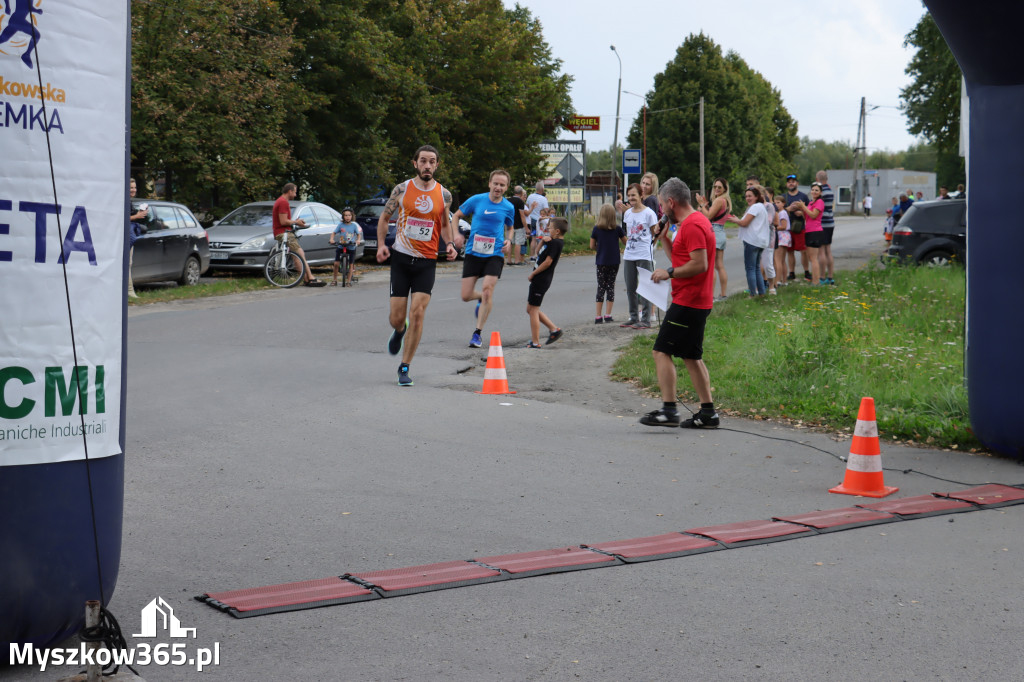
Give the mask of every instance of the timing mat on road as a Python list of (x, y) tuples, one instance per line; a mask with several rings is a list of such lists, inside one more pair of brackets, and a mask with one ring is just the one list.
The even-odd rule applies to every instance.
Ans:
[(341, 576), (232, 591), (204, 593), (196, 599), (239, 618), (390, 598), (404, 595), (556, 573), (665, 559), (781, 541), (879, 524), (898, 522), (933, 516), (982, 510), (1024, 503), (1024, 489), (1000, 484), (988, 484), (956, 492), (938, 493), (857, 505), (851, 507), (696, 528), (654, 536), (607, 542), (360, 573), (346, 573)]

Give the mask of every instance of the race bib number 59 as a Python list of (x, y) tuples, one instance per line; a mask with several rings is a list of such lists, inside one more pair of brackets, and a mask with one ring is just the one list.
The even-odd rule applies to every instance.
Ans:
[(474, 253), (486, 256), (489, 256), (493, 254), (496, 240), (492, 237), (485, 237), (477, 234), (474, 238), (472, 249)]

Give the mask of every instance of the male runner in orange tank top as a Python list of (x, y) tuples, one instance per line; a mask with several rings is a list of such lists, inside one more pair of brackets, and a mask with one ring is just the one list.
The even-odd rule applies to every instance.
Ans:
[[(398, 385), (412, 386), (413, 382), (409, 375), (409, 367), (421, 338), (426, 308), (430, 300), (435, 274), (439, 235), (445, 238), (448, 261), (454, 261), (463, 242), (462, 235), (450, 225), (449, 212), (452, 201), (451, 193), (433, 178), (439, 164), (439, 154), (434, 147), (426, 145), (418, 149), (413, 159), (416, 177), (395, 186), (378, 222), (377, 261), (382, 263), (391, 257), (391, 277), (389, 322), (394, 330), (388, 342), (388, 352), (393, 355), (403, 354), (398, 371)], [(399, 210), (393, 251), (385, 245), (389, 222), (395, 210)]]

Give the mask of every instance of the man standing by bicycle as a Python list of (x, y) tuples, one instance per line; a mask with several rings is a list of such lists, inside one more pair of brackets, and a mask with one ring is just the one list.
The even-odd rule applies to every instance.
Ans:
[[(511, 202), (503, 196), (510, 183), (510, 176), (506, 171), (499, 169), (491, 172), (489, 179), (489, 192), (475, 195), (464, 202), (452, 218), (452, 222), (457, 225), (462, 217), (471, 217), (471, 229), (465, 254), (461, 294), (463, 302), (477, 301), (475, 312), (476, 326), (468, 347), (479, 348), (482, 344), (481, 334), (492, 307), (494, 289), (503, 269), (505, 256), (511, 245), (508, 232), (514, 225), (515, 208)], [(475, 285), (482, 276), (482, 291), (476, 291)]]
[(272, 209), (272, 217), (273, 235), (278, 242), (284, 244), (286, 239), (288, 248), (299, 256), (303, 265), (303, 276), (305, 286), (316, 287), (324, 287), (326, 283), (313, 277), (304, 254), (294, 233), (294, 227), (307, 227), (304, 219), (292, 220), (290, 202), (297, 197), (297, 186), (293, 183), (288, 183), (283, 186), (282, 194), (275, 202)]
[[(395, 186), (378, 220), (377, 259), (380, 264), (391, 258), (390, 298), (389, 321), (394, 330), (388, 342), (388, 352), (392, 355), (404, 354), (398, 370), (398, 385), (412, 386), (413, 382), (409, 375), (410, 365), (422, 336), (425, 313), (434, 285), (439, 234), (444, 231), (448, 261), (455, 260), (463, 240), (461, 234), (452, 228), (448, 213), (452, 200), (451, 193), (433, 178), (439, 164), (439, 154), (435, 147), (424, 145), (417, 150), (413, 160), (416, 176)], [(385, 244), (390, 218), (399, 210), (393, 252)]]

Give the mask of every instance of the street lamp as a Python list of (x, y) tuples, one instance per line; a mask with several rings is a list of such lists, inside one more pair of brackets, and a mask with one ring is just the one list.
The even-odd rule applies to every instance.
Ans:
[[(612, 151), (612, 164), (613, 178), (614, 180), (615, 162), (615, 157), (616, 153), (619, 118), (621, 95), (622, 65), (621, 58), (614, 45), (611, 45), (610, 48), (615, 54), (619, 62), (619, 74), (617, 92), (617, 99), (614, 137)], [(618, 186), (617, 181), (615, 183), (616, 189)], [(614, 203), (614, 195), (613, 200)]]
[(646, 97), (630, 91), (623, 90), (624, 93), (639, 97), (644, 100), (643, 113), (643, 170), (646, 175), (647, 152), (646, 154), (646, 115), (648, 107), (647, 99)]

